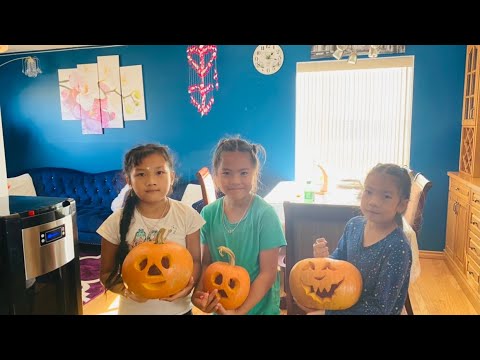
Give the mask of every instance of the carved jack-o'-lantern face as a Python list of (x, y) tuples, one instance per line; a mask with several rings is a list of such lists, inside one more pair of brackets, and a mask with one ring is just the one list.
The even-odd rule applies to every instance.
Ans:
[(158, 244), (151, 242), (145, 242), (133, 248), (126, 257), (122, 266), (122, 278), (129, 290), (142, 297), (150, 299), (164, 298), (174, 294), (185, 288), (189, 282), (193, 272), (193, 259), (189, 251), (184, 247), (178, 244), (171, 242)]
[(232, 251), (225, 247), (219, 247), (219, 251), (222, 256), (225, 251), (230, 257), (230, 263), (227, 263), (219, 261), (211, 264), (207, 267), (203, 276), (203, 283), (205, 290), (210, 292), (216, 289), (218, 290), (217, 295), (220, 299), (219, 301), (226, 310), (236, 309), (243, 304), (249, 293), (250, 287), (250, 278), (248, 273), (243, 267), (235, 266), (235, 257)]
[(354, 305), (358, 300), (361, 294), (363, 284), (361, 275), (357, 268), (349, 262), (327, 258), (308, 258), (300, 261), (295, 264), (290, 273), (289, 282), (290, 289), (297, 302), (303, 306), (314, 309), (320, 309), (339, 310), (346, 309)]

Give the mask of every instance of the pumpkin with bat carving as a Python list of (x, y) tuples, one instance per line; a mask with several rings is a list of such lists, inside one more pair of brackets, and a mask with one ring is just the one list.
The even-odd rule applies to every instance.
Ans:
[(122, 278), (127, 288), (138, 296), (149, 299), (155, 299), (167, 297), (177, 293), (185, 288), (189, 282), (193, 272), (193, 259), (189, 251), (184, 247), (176, 243), (170, 242), (165, 242), (169, 232), (164, 236), (165, 229), (161, 228), (158, 233), (155, 242), (145, 242), (136, 246), (129, 252), (124, 261), (122, 267)]
[(348, 309), (358, 301), (361, 294), (363, 285), (361, 275), (358, 269), (352, 264), (346, 261), (333, 259), (324, 257), (326, 258), (309, 258), (301, 260), (295, 264), (291, 270), (289, 278), (289, 285), (292, 295), (299, 304), (305, 307), (313, 309), (338, 310)]
[(219, 261), (210, 264), (206, 269), (203, 276), (203, 282), (204, 290), (211, 292), (215, 289), (217, 289), (217, 297), (219, 297), (219, 301), (226, 310), (236, 309), (241, 306), (249, 294), (250, 286), (250, 276), (246, 269), (240, 266), (235, 266), (235, 255), (230, 249), (223, 246), (217, 248), (222, 257), (225, 251), (230, 257), (230, 263)]

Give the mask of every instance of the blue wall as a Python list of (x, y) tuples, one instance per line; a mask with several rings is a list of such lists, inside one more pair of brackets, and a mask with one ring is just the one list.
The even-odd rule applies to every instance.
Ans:
[[(202, 119), (190, 103), (187, 92), (188, 72), (186, 57), (186, 46), (134, 46), (38, 53), (43, 74), (34, 79), (22, 75), (20, 62), (11, 63), (0, 69), (0, 104), (2, 111), (8, 176), (14, 176), (29, 168), (45, 166), (67, 167), (92, 172), (121, 168), (123, 154), (134, 145), (152, 141), (168, 144), (177, 154), (177, 173), (191, 179), (199, 167), (210, 163), (212, 150), (219, 138), (227, 134), (238, 134), (264, 145), (267, 151), (267, 161), (263, 170), (264, 193), (279, 181), (294, 179), (295, 84), (296, 62), (309, 61), (310, 45), (283, 45), (285, 61), (281, 70), (273, 76), (264, 76), (257, 72), (252, 65), (252, 55), (256, 45), (218, 46), (219, 91), (214, 93), (215, 103), (210, 113)], [(428, 250), (442, 250), (444, 246), (448, 185), (447, 171), (458, 169), (462, 100), (466, 46), (407, 46), (407, 55), (415, 55), (415, 67), (411, 159), (411, 168), (421, 170), (434, 184), (426, 204), (424, 226), (419, 242), (420, 248)], [(61, 121), (57, 69), (72, 68), (81, 63), (95, 63), (97, 56), (119, 54), (121, 66), (142, 64), (148, 121), (127, 122), (124, 129), (104, 129), (104, 135), (82, 135), (80, 121)], [(1, 64), (13, 57), (0, 57)]]

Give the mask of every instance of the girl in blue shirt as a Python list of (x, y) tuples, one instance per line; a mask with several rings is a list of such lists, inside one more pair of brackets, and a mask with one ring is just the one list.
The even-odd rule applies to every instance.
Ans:
[[(363, 216), (359, 216), (352, 219), (347, 223), (337, 248), (330, 256), (331, 258), (348, 261), (357, 267), (362, 275), (363, 283), (363, 290), (359, 301), (349, 309), (333, 311), (326, 310), (325, 314), (400, 314), (404, 305), (408, 290), (412, 256), (410, 245), (401, 227), (402, 222), (401, 215), (406, 210), (411, 188), (411, 182), (408, 172), (403, 168), (394, 164), (378, 164), (368, 174), (365, 180), (360, 206)], [(323, 238), (319, 238), (313, 246), (315, 257), (325, 257), (329, 255), (327, 241)]]

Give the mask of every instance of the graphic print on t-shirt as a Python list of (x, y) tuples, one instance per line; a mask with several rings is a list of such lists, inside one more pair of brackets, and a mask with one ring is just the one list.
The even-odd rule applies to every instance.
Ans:
[(149, 235), (148, 236), (143, 228), (141, 228), (137, 230), (137, 231), (132, 242), (129, 245), (130, 250), (134, 247), (142, 243), (147, 241), (151, 242), (154, 241), (159, 231), (154, 229), (155, 230), (150, 231)]

